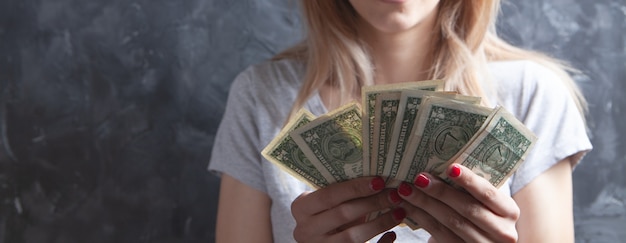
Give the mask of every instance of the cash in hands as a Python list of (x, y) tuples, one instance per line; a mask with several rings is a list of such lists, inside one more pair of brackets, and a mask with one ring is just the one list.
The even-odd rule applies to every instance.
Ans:
[(446, 180), (445, 170), (451, 162), (460, 163), (486, 179), (494, 186), (499, 187), (511, 176), (524, 160), (536, 141), (536, 136), (510, 113), (500, 106), (494, 109), (479, 105), (481, 98), (442, 91), (443, 81), (433, 80), (387, 85), (365, 86), (362, 90), (362, 104), (350, 103), (317, 118), (304, 109), (298, 112), (263, 150), (262, 155), (268, 160), (314, 188), (322, 188), (330, 184), (364, 176), (380, 176), (387, 179), (388, 187), (397, 186), (402, 180), (411, 183), (420, 172), (429, 172)]

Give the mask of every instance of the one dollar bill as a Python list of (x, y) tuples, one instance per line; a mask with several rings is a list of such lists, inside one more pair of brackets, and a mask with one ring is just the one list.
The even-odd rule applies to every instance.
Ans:
[(418, 117), (413, 129), (413, 133), (399, 169), (396, 180), (412, 182), (419, 172), (425, 172), (438, 174), (445, 170), (445, 166), (450, 159), (461, 150), (480, 129), (491, 112), (490, 108), (465, 103), (444, 98), (430, 96), (420, 106)]
[[(466, 145), (459, 153), (460, 155), (454, 161), (467, 167), (478, 175), (483, 177), (496, 187), (500, 187), (522, 163), (527, 155), (534, 145), (537, 139), (533, 132), (525, 126), (510, 113), (500, 106), (494, 112), (488, 124), (475, 137), (472, 142)], [(441, 172), (440, 177), (446, 180), (448, 174)]]
[(444, 80), (427, 80), (425, 81), (409, 82), (403, 83), (368, 86), (362, 87), (362, 104), (363, 114), (362, 123), (363, 127), (362, 136), (364, 142), (363, 151), (364, 175), (375, 175), (375, 171), (371, 169), (375, 165), (376, 151), (373, 147), (374, 145), (374, 132), (375, 126), (374, 121), (376, 100), (379, 95), (383, 93), (394, 92), (400, 92), (404, 90), (418, 90), (439, 91), (443, 89)]
[(268, 160), (281, 168), (293, 176), (308, 184), (310, 186), (314, 188), (321, 188), (327, 186), (329, 182), (316, 168), (298, 146), (293, 139), (289, 136), (289, 132), (311, 122), (315, 118), (312, 114), (306, 110), (302, 109), (285, 126), (279, 133), (262, 151), (262, 155)]
[(352, 103), (336, 109), (332, 112), (318, 118), (289, 133), (296, 143), (317, 169), (330, 183), (343, 181), (363, 176), (361, 130), (362, 132), (361, 112), (357, 104)]
[[(385, 158), (383, 175), (384, 175), (390, 178), (395, 178), (397, 174), (407, 146), (411, 137), (419, 109), (422, 100), (429, 96), (434, 96), (452, 99), (471, 104), (476, 104), (480, 103), (481, 97), (465, 96), (451, 93), (417, 90), (406, 90), (401, 92), (401, 97), (399, 102), (397, 114), (389, 142), (387, 154)], [(395, 186), (395, 184), (390, 184), (390, 186)]]

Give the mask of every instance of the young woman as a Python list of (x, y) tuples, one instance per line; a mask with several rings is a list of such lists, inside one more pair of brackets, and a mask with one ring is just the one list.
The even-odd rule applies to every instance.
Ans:
[[(497, 0), (467, 1), (444, 0), (302, 0), (308, 34), (302, 43), (267, 62), (253, 66), (241, 73), (233, 83), (224, 117), (218, 132), (209, 168), (222, 174), (217, 223), (217, 242), (363, 242), (390, 230), (380, 241), (389, 241), (397, 234), (397, 241), (476, 242), (573, 242), (572, 169), (591, 145), (587, 137), (583, 117), (584, 100), (573, 82), (558, 64), (539, 54), (519, 49), (509, 45), (496, 36), (494, 23), (500, 4)], [(305, 185), (262, 158), (260, 152), (277, 134), (291, 114), (303, 107), (319, 116), (352, 100), (360, 100), (361, 86), (443, 78), (446, 90), (454, 90), (466, 95), (481, 96), (487, 106), (501, 105), (511, 112), (539, 137), (534, 149), (511, 179), (499, 189), (461, 165), (453, 164), (447, 169), (451, 179), (466, 190), (456, 190), (432, 175), (422, 172), (413, 184), (405, 183), (394, 189), (385, 189), (381, 178), (364, 177), (334, 184), (313, 192)], [(396, 227), (405, 216), (415, 220), (422, 229), (414, 231), (407, 227)], [(393, 207), (390, 212), (367, 223), (363, 219), (367, 213)]]

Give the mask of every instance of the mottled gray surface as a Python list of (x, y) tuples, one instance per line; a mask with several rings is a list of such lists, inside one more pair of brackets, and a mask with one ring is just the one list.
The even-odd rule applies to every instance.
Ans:
[[(126, 1), (120, 0), (0, 0), (0, 243), (27, 242), (212, 242), (218, 180), (205, 171), (217, 124), (221, 117), (230, 83), (236, 74), (248, 65), (265, 59), (298, 40), (301, 34), (301, 25), (294, 0), (191, 0), (181, 1), (151, 0)], [(618, 134), (625, 134), (626, 90), (626, 4), (623, 0), (525, 0), (504, 4), (499, 32), (509, 40), (526, 47), (544, 51), (567, 60), (582, 71), (576, 78), (590, 102), (589, 124), (595, 149), (574, 172), (574, 198), (577, 242), (625, 242), (626, 203), (626, 139)]]

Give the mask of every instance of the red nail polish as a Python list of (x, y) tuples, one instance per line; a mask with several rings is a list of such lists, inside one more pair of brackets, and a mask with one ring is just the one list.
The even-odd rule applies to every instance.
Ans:
[(402, 199), (399, 195), (397, 190), (391, 190), (389, 195), (390, 201), (394, 204), (399, 204), (402, 200)]
[(411, 195), (412, 191), (412, 190), (411, 186), (407, 183), (406, 182), (402, 182), (398, 188), (398, 193), (404, 196), (408, 196)]
[(415, 179), (414, 184), (419, 187), (424, 188), (425, 188), (429, 185), (430, 181), (430, 179), (426, 176), (423, 174), (419, 174), (417, 178)]
[(375, 191), (379, 191), (385, 188), (385, 181), (380, 177), (375, 177), (370, 183), (370, 188)]
[(386, 233), (385, 233), (381, 239), (386, 238), (384, 239), (390, 240), (387, 242), (394, 242), (397, 238), (397, 236), (395, 232), (394, 231), (390, 231)]
[(402, 221), (406, 216), (406, 211), (402, 208), (396, 208), (392, 213), (393, 218), (397, 221)]
[(455, 164), (450, 170), (448, 175), (453, 178), (459, 177), (461, 173), (461, 167), (459, 165)]

